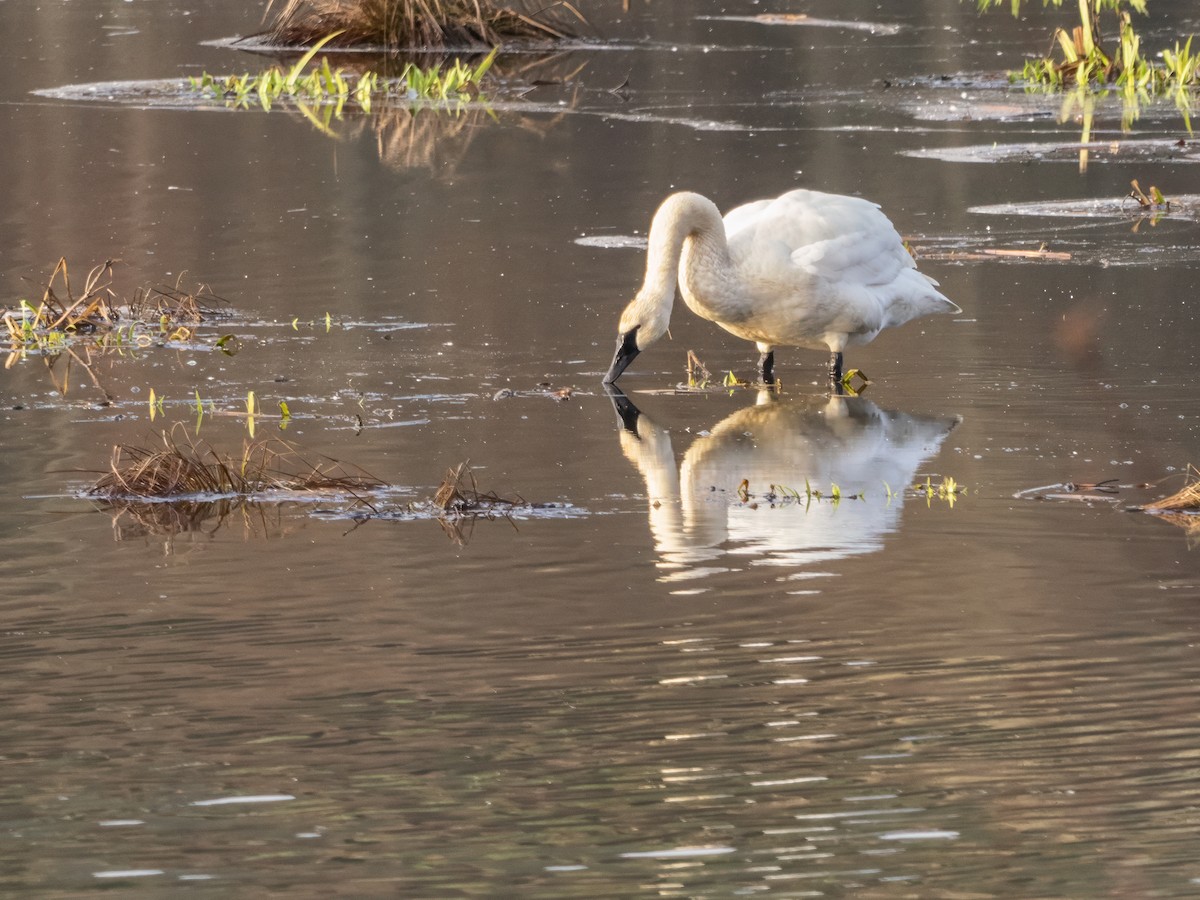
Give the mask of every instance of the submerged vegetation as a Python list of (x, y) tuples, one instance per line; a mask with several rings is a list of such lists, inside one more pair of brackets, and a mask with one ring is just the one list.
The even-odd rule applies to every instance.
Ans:
[[(1022, 70), (1010, 74), (1011, 79), (1034, 87), (1057, 90), (1073, 85), (1080, 88), (1115, 87), (1126, 102), (1126, 128), (1136, 113), (1136, 103), (1155, 97), (1172, 97), (1182, 113), (1190, 132), (1191, 91), (1200, 83), (1200, 53), (1192, 53), (1192, 36), (1176, 40), (1173, 49), (1164, 49), (1158, 54), (1160, 61), (1147, 58), (1133, 23), (1132, 14), (1147, 15), (1148, 0), (1078, 0), (1078, 23), (1069, 30), (1060, 27), (1055, 30), (1050, 50), (1043, 56), (1027, 61)], [(1002, 4), (1002, 0), (976, 0), (981, 12)], [(1013, 16), (1020, 12), (1021, 0), (1010, 0)], [(1043, 0), (1043, 5), (1062, 6), (1062, 0)]]
[[(585, 21), (582, 14), (567, 0), (537, 4), (499, 5), (488, 0), (288, 0), (277, 11), (264, 37), (272, 44), (283, 46), (306, 46), (332, 32), (338, 32), (335, 47), (374, 47), (383, 49), (497, 46), (504, 41), (561, 41), (575, 36), (575, 27)], [(275, 3), (271, 0), (265, 13), (269, 16)]]

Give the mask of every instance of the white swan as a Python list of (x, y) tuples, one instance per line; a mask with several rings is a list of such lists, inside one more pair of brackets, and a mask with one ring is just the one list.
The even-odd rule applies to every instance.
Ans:
[(692, 311), (737, 336), (756, 343), (760, 352), (759, 372), (764, 383), (773, 383), (774, 348), (779, 344), (831, 351), (830, 377), (839, 383), (845, 346), (870, 342), (881, 330), (930, 313), (960, 313), (960, 308), (935, 289), (936, 281), (918, 272), (898, 233), (877, 205), (860, 198), (796, 189), (777, 198), (741, 205), (722, 218), (714, 202), (696, 193), (682, 192), (669, 195), (654, 215), (649, 232), (646, 274), (643, 285), (619, 318), (617, 350), (603, 383), (614, 383), (632, 360), (667, 331), (676, 285)]

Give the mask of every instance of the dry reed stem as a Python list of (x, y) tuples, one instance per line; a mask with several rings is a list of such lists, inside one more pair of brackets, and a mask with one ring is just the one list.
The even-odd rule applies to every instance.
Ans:
[[(69, 273), (66, 258), (61, 256), (47, 283), (37, 314), (37, 320), (50, 330), (73, 329), (102, 326), (111, 326), (116, 317), (108, 300), (115, 296), (109, 287), (112, 279), (112, 269), (115, 261), (110, 259), (92, 269), (85, 280), (84, 293), (79, 299), (75, 299), (71, 290)], [(53, 288), (60, 275), (66, 300), (60, 299)], [(102, 283), (100, 279), (107, 275), (108, 279)], [(93, 317), (99, 318), (100, 322), (94, 321)]]

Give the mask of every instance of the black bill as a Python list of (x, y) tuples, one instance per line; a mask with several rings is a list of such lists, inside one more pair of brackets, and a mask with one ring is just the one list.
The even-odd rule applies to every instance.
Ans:
[(627, 367), (640, 352), (636, 342), (637, 329), (635, 327), (623, 335), (619, 336), (616, 350), (610, 367), (603, 379), (604, 384), (613, 384)]

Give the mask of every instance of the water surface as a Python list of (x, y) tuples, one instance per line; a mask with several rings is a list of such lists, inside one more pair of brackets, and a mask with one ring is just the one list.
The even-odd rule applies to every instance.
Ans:
[[(1192, 218), (1050, 217), (1038, 211), (1118, 203), (1134, 177), (1176, 196), (1200, 193), (1191, 159), (1113, 155), (1080, 171), (1076, 158), (964, 159), (961, 148), (1078, 143), (1080, 124), (1004, 86), (998, 72), (1046, 42), (1054, 11), (979, 19), (970, 4), (915, 10), (817, 2), (804, 12), (848, 27), (761, 21), (759, 5), (639, 3), (596, 22), (610, 46), (572, 51), (569, 82), (504, 95), (491, 117), (347, 119), (333, 140), (296, 115), (44, 96), (34, 90), (255, 69), (264, 62), (210, 42), (257, 29), (257, 9), (208, 1), (0, 8), (9, 77), (0, 89), (6, 141), (0, 283), (6, 303), (38, 298), (55, 260), (67, 255), (74, 278), (115, 257), (119, 295), (149, 283), (208, 283), (236, 312), (182, 344), (96, 358), (90, 370), (29, 356), (0, 377), (5, 583), (0, 668), (6, 729), (0, 882), (6, 895), (467, 896), (1189, 897), (1197, 893), (1195, 747), (1197, 557), (1183, 528), (1123, 509), (1177, 488), (1196, 448), (1195, 233)], [(913, 322), (847, 358), (874, 379), (863, 398), (827, 398), (821, 353), (780, 351), (783, 393), (672, 393), (692, 348), (714, 372), (752, 375), (755, 350), (680, 309), (667, 340), (642, 355), (621, 381), (635, 417), (600, 390), (620, 309), (641, 278), (643, 234), (656, 203), (674, 189), (700, 189), (725, 208), (799, 186), (859, 194), (880, 202), (964, 315)], [(247, 437), (246, 393), (272, 413), (283, 399), (293, 414), (283, 435), (305, 453), (350, 461), (394, 485), (364, 522), (340, 503), (254, 506), (174, 532), (77, 496), (117, 444), (148, 443), (175, 421), (195, 429), (194, 394), (210, 408), (200, 435), (233, 454)], [(579, 512), (482, 521), (456, 540), (429, 518), (398, 514), (432, 495), (446, 468), (469, 459), (482, 488)], [(1188, 135), (1170, 111), (1147, 110), (1128, 135), (1108, 108), (1098, 111), (1091, 140), (1173, 142)], [(1197, 24), (1185, 4), (1157, 0), (1142, 40), (1156, 47)], [(1115, 498), (1048, 501), (1016, 496), (1032, 487), (1115, 479)], [(949, 476), (967, 490), (953, 502), (905, 489)], [(1067, 259), (982, 254), (1044, 245)], [(233, 357), (212, 349), (224, 331), (242, 344)], [(255, 433), (279, 435), (279, 421), (261, 416)], [(152, 423), (148, 392), (167, 399)]]

